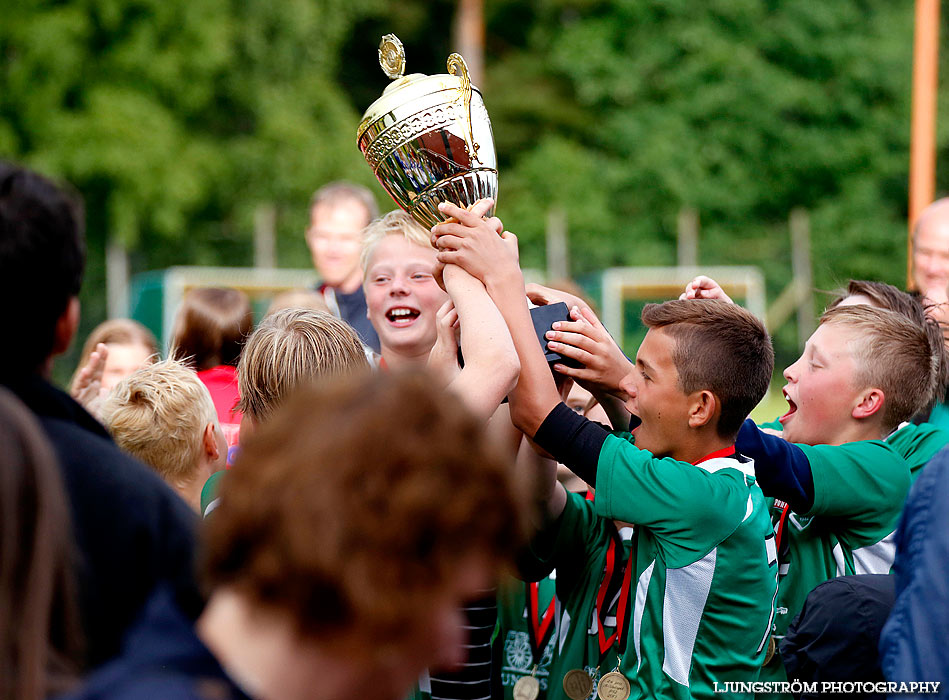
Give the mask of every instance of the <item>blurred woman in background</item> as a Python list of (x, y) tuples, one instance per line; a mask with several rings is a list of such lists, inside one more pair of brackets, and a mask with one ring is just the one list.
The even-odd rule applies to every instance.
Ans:
[(186, 293), (176, 317), (173, 333), (171, 355), (173, 359), (185, 362), (196, 370), (199, 378), (209, 389), (217, 411), (220, 424), (230, 447), (236, 444), (242, 414), (235, 407), (239, 399), (236, 369), (245, 341), (253, 329), (253, 314), (247, 295), (235, 288), (195, 288)]
[(158, 342), (150, 330), (140, 323), (130, 319), (121, 318), (106, 321), (98, 325), (88, 337), (83, 347), (77, 367), (70, 383), (70, 395), (98, 419), (99, 406), (115, 385), (138, 369), (159, 360)]

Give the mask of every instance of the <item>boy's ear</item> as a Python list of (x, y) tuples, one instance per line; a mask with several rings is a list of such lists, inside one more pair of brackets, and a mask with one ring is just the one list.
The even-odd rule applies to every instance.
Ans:
[(712, 425), (720, 406), (718, 399), (710, 390), (701, 390), (692, 393), (689, 415), (689, 428), (699, 428), (708, 425)]
[(209, 422), (207, 425), (203, 434), (203, 445), (205, 454), (208, 459), (213, 462), (219, 459), (220, 455), (216, 438), (214, 424)]
[(856, 419), (866, 419), (879, 413), (883, 406), (885, 401), (885, 396), (882, 390), (878, 388), (870, 388), (862, 394), (852, 410), (852, 417)]
[(63, 353), (68, 349), (79, 327), (80, 313), (80, 303), (78, 297), (72, 296), (63, 312), (57, 320), (54, 331), (54, 343), (51, 355), (57, 355)]

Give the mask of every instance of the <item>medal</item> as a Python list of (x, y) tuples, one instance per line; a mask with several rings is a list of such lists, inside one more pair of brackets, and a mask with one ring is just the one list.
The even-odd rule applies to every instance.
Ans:
[(539, 620), (539, 584), (535, 582), (527, 583), (527, 595), (526, 614), (528, 618), (528, 634), (533, 662), (533, 668), (530, 675), (519, 678), (512, 689), (513, 700), (537, 700), (540, 693), (540, 682), (535, 678), (539, 663), (543, 656), (543, 651), (546, 647), (554, 631), (553, 621), (555, 614), (555, 599), (551, 599), (547, 609)]
[(628, 700), (631, 690), (628, 679), (621, 673), (617, 669), (608, 673), (601, 678), (597, 687), (597, 694), (600, 700)]
[(589, 697), (593, 690), (593, 682), (588, 673), (582, 669), (572, 669), (564, 676), (562, 684), (566, 695), (572, 700), (585, 700)]
[(776, 644), (774, 636), (769, 636), (769, 639), (765, 659), (762, 665), (767, 665), (771, 661), (775, 654), (776, 650)]
[(520, 678), (514, 685), (512, 693), (514, 700), (535, 700), (539, 697), (540, 687), (539, 681), (534, 676), (538, 667), (535, 665), (531, 676), (525, 676)]
[(620, 667), (622, 660), (622, 655), (617, 658), (617, 665), (612, 671), (604, 675), (600, 680), (597, 687), (597, 694), (600, 700), (626, 700), (630, 697), (631, 688), (628, 680), (620, 671)]

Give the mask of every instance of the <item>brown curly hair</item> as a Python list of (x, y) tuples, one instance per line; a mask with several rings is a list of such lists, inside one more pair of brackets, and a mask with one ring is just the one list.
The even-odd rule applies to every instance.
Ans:
[(221, 504), (207, 523), (203, 572), (208, 587), (229, 586), (265, 608), (287, 613), (303, 637), (317, 637), (357, 625), (383, 643), (424, 618), (433, 597), (456, 575), (458, 566), (474, 555), (495, 566), (510, 561), (523, 538), (522, 507), (512, 483), (511, 464), (486, 438), (484, 426), (457, 401), (433, 387), (434, 381), (424, 374), (385, 373), (300, 389), (251, 435), (221, 488)]

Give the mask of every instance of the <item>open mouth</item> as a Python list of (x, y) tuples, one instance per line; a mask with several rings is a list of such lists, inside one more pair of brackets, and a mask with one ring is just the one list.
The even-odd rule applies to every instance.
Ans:
[(789, 418), (797, 411), (797, 407), (795, 402), (790, 398), (786, 390), (783, 390), (783, 395), (789, 406), (789, 410), (785, 414), (779, 418), (779, 421), (783, 426)]
[(396, 307), (387, 311), (385, 316), (390, 325), (397, 327), (403, 327), (411, 325), (419, 317), (420, 313), (418, 310), (407, 307)]

